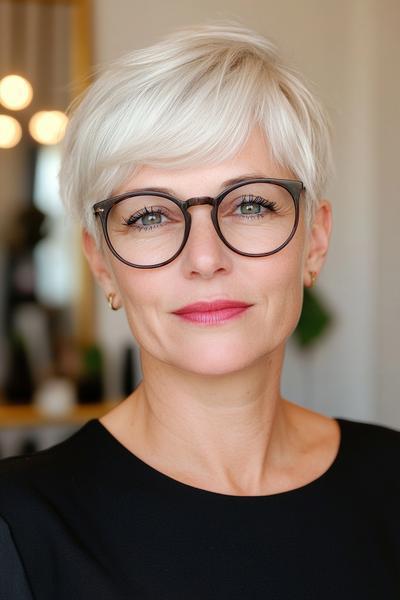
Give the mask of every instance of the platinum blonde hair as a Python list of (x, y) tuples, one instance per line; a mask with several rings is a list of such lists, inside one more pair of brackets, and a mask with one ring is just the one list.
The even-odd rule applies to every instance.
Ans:
[(245, 143), (254, 125), (260, 125), (270, 145), (273, 159), (279, 164), (290, 169), (306, 186), (306, 224), (310, 224), (332, 167), (329, 120), (320, 103), (293, 69), (283, 64), (274, 44), (255, 32), (234, 23), (227, 22), (180, 29), (152, 46), (131, 52), (105, 66), (96, 80), (72, 106), (72, 114), (63, 143), (60, 183), (61, 196), (67, 209), (94, 237), (99, 245), (99, 235), (92, 209), (94, 203), (109, 196), (141, 165), (165, 168), (183, 168), (218, 163), (235, 155)]

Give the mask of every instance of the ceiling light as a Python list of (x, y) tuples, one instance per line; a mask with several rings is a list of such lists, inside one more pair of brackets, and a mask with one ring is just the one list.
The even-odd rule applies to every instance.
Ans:
[(29, 122), (29, 131), (33, 138), (38, 142), (42, 144), (49, 145), (56, 144), (61, 141), (64, 136), (66, 126), (69, 118), (62, 111), (39, 111), (33, 115)]
[(14, 118), (10, 116), (6, 115), (0, 115), (0, 148), (8, 149), (13, 147), (18, 144), (22, 136), (22, 129), (20, 123)]
[(9, 75), (0, 80), (0, 102), (7, 108), (11, 110), (20, 110), (26, 108), (31, 103), (33, 95), (32, 85), (25, 78), (18, 75)]

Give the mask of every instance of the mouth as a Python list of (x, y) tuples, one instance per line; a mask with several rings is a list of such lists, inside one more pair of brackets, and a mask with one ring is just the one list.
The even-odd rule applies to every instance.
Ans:
[(172, 313), (185, 320), (203, 325), (213, 325), (220, 324), (238, 317), (248, 310), (253, 305), (240, 301), (232, 301), (223, 299), (210, 302), (199, 302), (185, 306)]

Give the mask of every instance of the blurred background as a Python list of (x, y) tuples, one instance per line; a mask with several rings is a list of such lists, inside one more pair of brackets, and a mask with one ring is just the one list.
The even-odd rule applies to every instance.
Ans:
[(100, 416), (137, 386), (141, 378), (137, 347), (122, 312), (110, 312), (102, 293), (94, 286), (81, 252), (79, 232), (66, 218), (59, 200), (57, 181), (60, 142), (66, 122), (65, 110), (73, 98), (88, 84), (94, 64), (115, 58), (124, 52), (150, 44), (177, 27), (228, 18), (260, 31), (278, 45), (284, 57), (301, 72), (327, 108), (333, 124), (335, 171), (325, 194), (333, 204), (334, 224), (331, 246), (325, 267), (311, 296), (307, 296), (301, 323), (288, 345), (281, 390), (288, 399), (326, 414), (400, 427), (400, 279), (399, 264), (400, 208), (398, 184), (398, 141), (400, 137), (400, 81), (398, 76), (400, 57), (400, 3), (396, 0), (227, 0), (204, 0), (200, 3), (155, 0), (147, 3), (125, 0), (0, 0), (0, 457), (35, 451), (60, 441), (90, 419)]

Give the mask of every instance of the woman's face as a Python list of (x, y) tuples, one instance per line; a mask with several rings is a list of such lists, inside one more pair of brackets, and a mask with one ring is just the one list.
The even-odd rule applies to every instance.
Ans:
[[(277, 253), (266, 257), (246, 257), (233, 252), (219, 238), (210, 219), (211, 205), (203, 205), (190, 208), (192, 220), (190, 235), (182, 252), (174, 261), (162, 267), (151, 269), (138, 269), (127, 266), (114, 257), (104, 245), (104, 258), (97, 257), (97, 264), (103, 260), (104, 265), (93, 269), (100, 280), (106, 293), (115, 292), (118, 300), (123, 304), (131, 330), (143, 353), (167, 364), (193, 373), (215, 375), (241, 370), (282, 350), (285, 342), (295, 328), (301, 312), (304, 278), (309, 282), (309, 270), (319, 270), (320, 264), (312, 263), (309, 255), (312, 242), (307, 234), (304, 217), (304, 204), (300, 199), (300, 220), (296, 234), (285, 248)], [(244, 147), (233, 159), (225, 161), (216, 166), (174, 170), (144, 167), (115, 192), (120, 193), (135, 188), (162, 187), (171, 189), (176, 197), (183, 199), (195, 196), (216, 196), (225, 188), (224, 182), (233, 178), (255, 176), (296, 179), (293, 174), (272, 162), (265, 139), (259, 130), (255, 129)], [(212, 301), (217, 299), (227, 299), (245, 302), (252, 305), (237, 317), (224, 322), (206, 326), (184, 320), (172, 312), (186, 305), (201, 301)], [(93, 268), (93, 249), (86, 252)]]

